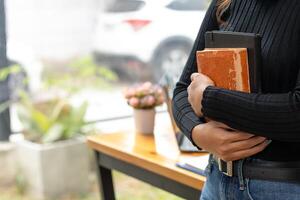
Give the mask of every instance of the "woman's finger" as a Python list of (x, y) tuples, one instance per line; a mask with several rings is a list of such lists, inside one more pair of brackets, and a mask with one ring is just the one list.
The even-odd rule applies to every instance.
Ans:
[(211, 123), (215, 126), (219, 128), (222, 128), (228, 131), (236, 131), (236, 130), (221, 122), (213, 121), (215, 120), (210, 120)]
[(266, 141), (266, 139), (265, 137), (255, 136), (245, 140), (234, 142), (228, 145), (228, 148), (230, 152), (234, 152), (244, 150), (250, 149), (257, 145), (261, 144), (262, 142)]
[(194, 81), (197, 76), (201, 76), (200, 75), (199, 73), (192, 73), (190, 79), (191, 77), (191, 81)]
[(236, 142), (241, 141), (248, 140), (253, 137), (256, 137), (252, 134), (238, 131), (230, 131), (226, 130), (230, 133), (232, 134), (228, 134), (228, 140), (230, 140), (232, 142)]
[(231, 153), (231, 154), (224, 155), (224, 156), (220, 158), (225, 161), (232, 161), (246, 158), (254, 155), (262, 151), (267, 147), (269, 143), (268, 140), (265, 141), (249, 149), (247, 149)]
[(254, 137), (254, 135), (249, 133), (242, 132), (231, 129), (217, 128), (218, 132), (221, 134), (223, 134), (223, 139), (226, 140), (227, 143), (231, 143), (240, 141), (247, 140), (253, 137)]

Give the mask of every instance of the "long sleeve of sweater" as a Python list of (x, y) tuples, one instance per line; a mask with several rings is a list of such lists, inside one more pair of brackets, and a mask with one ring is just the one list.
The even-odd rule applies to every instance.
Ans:
[(205, 42), (204, 37), (206, 31), (217, 30), (218, 26), (215, 14), (216, 12), (216, 0), (213, 0), (210, 5), (202, 22), (200, 29), (196, 38), (191, 52), (185, 66), (182, 74), (179, 81), (177, 82), (173, 97), (173, 112), (174, 118), (178, 126), (185, 135), (195, 144), (192, 140), (191, 135), (192, 129), (197, 125), (203, 123), (203, 120), (196, 115), (193, 110), (187, 99), (188, 98), (187, 89), (190, 83), (190, 76), (192, 73), (197, 71), (196, 60), (195, 58), (197, 50), (203, 50), (205, 46)]
[(299, 73), (297, 84), (293, 90), (289, 92), (280, 94), (251, 94), (240, 92), (227, 90), (215, 87), (208, 87), (204, 92), (202, 104), (203, 105), (202, 110), (204, 116), (224, 123), (235, 129), (244, 131), (274, 139), (284, 141), (300, 141), (300, 75)]

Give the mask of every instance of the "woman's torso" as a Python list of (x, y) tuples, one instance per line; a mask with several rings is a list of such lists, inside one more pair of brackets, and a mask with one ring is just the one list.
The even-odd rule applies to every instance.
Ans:
[[(228, 16), (225, 25), (220, 27), (220, 30), (242, 32), (259, 33), (262, 37), (262, 89), (263, 93), (286, 93), (291, 91), (294, 89), (298, 74), (300, 63), (299, 41), (300, 37), (299, 31), (300, 25), (300, 20), (298, 20), (300, 16), (300, 0), (232, 0), (232, 2), (226, 16)], [(287, 161), (292, 160), (300, 160), (300, 142), (290, 143), (277, 141), (273, 141), (269, 146), (269, 147), (255, 157), (268, 160), (283, 160)]]

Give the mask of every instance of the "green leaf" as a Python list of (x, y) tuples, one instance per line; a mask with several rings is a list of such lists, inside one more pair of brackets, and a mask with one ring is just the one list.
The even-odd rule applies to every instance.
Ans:
[(20, 66), (18, 65), (11, 65), (13, 66), (9, 66), (1, 69), (0, 72), (0, 81), (2, 81), (6, 80), (9, 75), (12, 74), (16, 74), (20, 72), (22, 70)]
[(57, 141), (62, 139), (64, 130), (64, 127), (60, 124), (57, 123), (53, 125), (42, 138), (42, 142), (45, 143), (49, 143)]
[(31, 123), (31, 118), (30, 114), (27, 109), (23, 106), (22, 105), (18, 105), (18, 109), (17, 110), (18, 116), (22, 124), (24, 129), (28, 131), (30, 131), (34, 130), (33, 125), (32, 121)]
[[(23, 123), (31, 123), (32, 125), (28, 127), (39, 129), (35, 131), (37, 131), (41, 133), (42, 134), (46, 134), (51, 125), (51, 121), (49, 117), (36, 109), (34, 107), (28, 106), (23, 106), (24, 111), (23, 112)], [(28, 115), (26, 116), (25, 112), (28, 112)], [(30, 131), (29, 129), (28, 131)]]
[[(20, 91), (20, 98), (21, 96), (20, 106), (23, 111), (22, 110), (20, 118), (21, 117), (23, 118), (23, 122), (27, 128), (31, 128), (33, 129), (32, 131), (35, 132), (40, 132), (41, 135), (46, 134), (46, 133), (51, 126), (52, 122), (50, 118), (45, 114), (40, 111), (37, 108), (36, 109), (26, 93), (22, 91)], [(32, 132), (30, 131), (32, 130), (28, 130), (28, 131)]]
[(107, 80), (114, 81), (118, 80), (118, 78), (117, 74), (108, 69), (104, 67), (99, 67), (97, 71), (99, 75), (107, 79)]
[(42, 132), (42, 134), (46, 134), (51, 125), (51, 121), (49, 117), (41, 112), (35, 109), (32, 109), (31, 112), (32, 119), (38, 126)]
[(84, 120), (85, 115), (87, 110), (88, 104), (85, 100), (84, 104), (83, 102), (80, 107), (74, 109), (74, 110), (72, 114), (74, 115), (77, 122), (83, 122)]
[(63, 122), (68, 124), (68, 128), (66, 129), (65, 136), (66, 138), (70, 138), (80, 133), (81, 131), (82, 126), (84, 126), (85, 122), (84, 123), (84, 118), (87, 110), (88, 104), (87, 102), (84, 102), (82, 105), (77, 108), (73, 108), (68, 119)]
[(67, 105), (67, 102), (63, 100), (59, 100), (57, 104), (55, 105), (52, 114), (51, 112), (50, 120), (53, 122), (57, 121), (61, 114), (65, 105)]

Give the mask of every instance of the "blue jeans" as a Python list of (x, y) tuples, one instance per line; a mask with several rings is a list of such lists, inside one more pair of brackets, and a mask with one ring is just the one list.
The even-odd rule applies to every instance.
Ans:
[(251, 179), (244, 179), (242, 173), (242, 169), (243, 161), (238, 161), (239, 173), (239, 177), (229, 177), (225, 175), (219, 171), (216, 163), (211, 158), (209, 164), (206, 169), (207, 180), (202, 191), (201, 195), (200, 200), (300, 200), (300, 184), (295, 183), (281, 182)]

